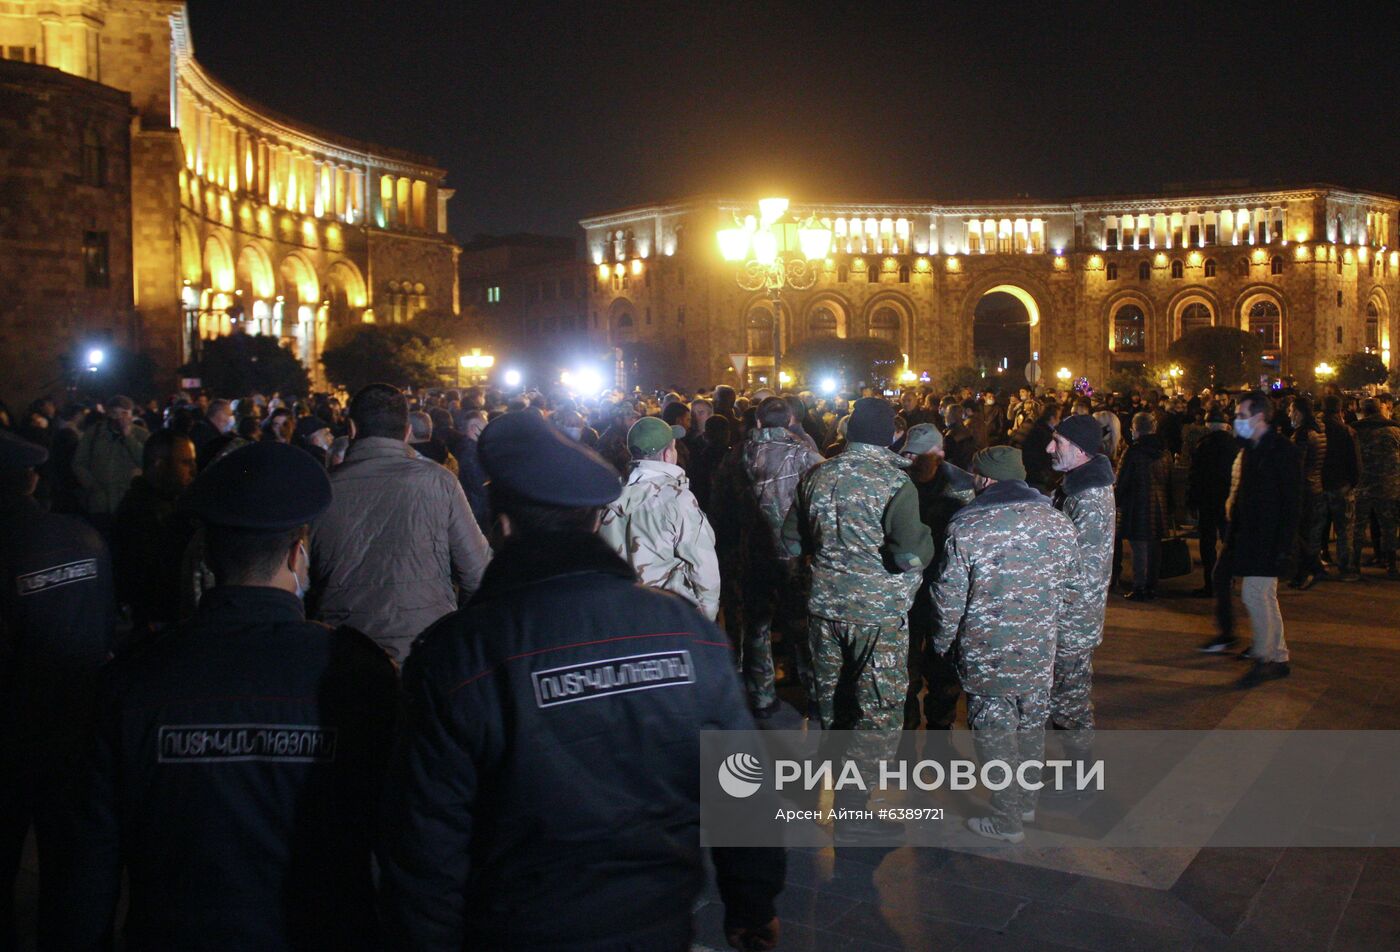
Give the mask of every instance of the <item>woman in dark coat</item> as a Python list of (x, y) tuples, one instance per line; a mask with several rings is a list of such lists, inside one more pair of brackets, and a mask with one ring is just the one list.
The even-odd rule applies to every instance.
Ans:
[(1164, 442), (1156, 433), (1156, 423), (1151, 414), (1140, 412), (1132, 418), (1133, 443), (1124, 454), (1120, 463), (1115, 492), (1119, 516), (1119, 534), (1130, 543), (1133, 568), (1133, 591), (1126, 597), (1133, 601), (1148, 601), (1154, 597), (1159, 565), (1161, 540), (1166, 536), (1172, 477), (1172, 460)]

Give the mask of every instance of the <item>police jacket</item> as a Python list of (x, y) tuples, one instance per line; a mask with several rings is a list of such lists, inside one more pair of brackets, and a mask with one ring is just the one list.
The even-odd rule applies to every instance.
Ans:
[[(753, 729), (725, 635), (681, 598), (639, 586), (631, 569), (595, 535), (573, 534), (508, 539), (492, 561), (471, 604), (434, 625), (415, 644), (404, 672), (406, 709), (386, 794), (380, 854), (389, 946), (416, 950), (596, 950), (629, 947), (688, 947), (692, 906), (703, 885), (699, 834), (699, 730)], [(767, 923), (784, 874), (781, 849), (712, 851), (729, 921), (746, 926)]]
[(115, 621), (112, 572), (106, 547), (89, 524), (78, 517), (44, 513), (31, 496), (0, 499), (0, 762), (17, 759), (32, 767), (72, 768), (80, 759), (89, 729), (97, 675), (111, 648)]
[(396, 698), (396, 676), (388, 657), (362, 634), (305, 621), (298, 598), (275, 588), (226, 586), (207, 592), (194, 619), (111, 664), (105, 672), (88, 786), (75, 840), (81, 843), (63, 905), (69, 912), (62, 948), (97, 949), (118, 900), (123, 864), (129, 877), (128, 950), (378, 949), (369, 856), (373, 805), (392, 737)]

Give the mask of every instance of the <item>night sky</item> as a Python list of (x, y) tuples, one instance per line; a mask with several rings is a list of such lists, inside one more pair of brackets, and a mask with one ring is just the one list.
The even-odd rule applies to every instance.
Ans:
[(460, 238), (519, 230), (573, 235), (578, 217), (705, 191), (747, 197), (774, 190), (797, 197), (940, 200), (1091, 195), (1159, 190), (1164, 184), (1240, 180), (1259, 185), (1325, 182), (1400, 193), (1394, 12), (1384, 5), (1312, 7), (1312, 17), (1285, 4), (1024, 4), (722, 3), (617, 5), (343, 0), (337, 3), (191, 0), (196, 57), (217, 76), (256, 100), (326, 129), (435, 156), (450, 171), (452, 231)]

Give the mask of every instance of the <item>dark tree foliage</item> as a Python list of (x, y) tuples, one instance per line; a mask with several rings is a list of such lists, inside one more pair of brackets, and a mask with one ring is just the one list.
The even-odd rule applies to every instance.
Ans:
[(829, 376), (852, 386), (863, 384), (883, 387), (896, 379), (901, 359), (899, 348), (892, 342), (875, 338), (848, 339), (822, 336), (807, 339), (790, 348), (783, 357), (785, 365), (792, 368), (794, 379), (810, 382)]
[(372, 382), (384, 382), (400, 387), (427, 387), (453, 385), (457, 382), (458, 351), (450, 342), (426, 334), (411, 325), (358, 324), (333, 329), (320, 359), (328, 377), (335, 384), (353, 392)]
[(219, 396), (238, 397), (256, 392), (307, 395), (309, 388), (308, 375), (298, 359), (274, 337), (236, 333), (203, 342), (200, 361), (181, 367), (181, 375), (199, 378), (203, 388)]
[(1257, 382), (1264, 345), (1258, 336), (1231, 327), (1213, 326), (1191, 330), (1170, 345), (1168, 352), (1170, 359), (1182, 367), (1186, 389), (1195, 390), (1208, 386), (1212, 388), (1245, 386)]
[(1386, 382), (1389, 371), (1378, 354), (1361, 352), (1345, 354), (1338, 360), (1334, 382), (1344, 390), (1359, 390), (1370, 384), (1381, 384)]

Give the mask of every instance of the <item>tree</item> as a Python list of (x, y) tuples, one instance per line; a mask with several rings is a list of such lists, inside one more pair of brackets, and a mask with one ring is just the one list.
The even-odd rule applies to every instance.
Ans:
[(1188, 332), (1170, 345), (1168, 352), (1171, 359), (1182, 367), (1185, 386), (1188, 390), (1197, 390), (1208, 385), (1212, 389), (1254, 384), (1258, 377), (1263, 350), (1262, 341), (1258, 336), (1230, 327), (1213, 326), (1197, 328)]
[(353, 392), (370, 383), (383, 382), (399, 387), (453, 386), (457, 383), (459, 351), (450, 341), (428, 335), (409, 325), (358, 324), (337, 328), (332, 331), (320, 359), (328, 377), (335, 384)]
[(946, 371), (943, 376), (943, 383), (945, 392), (955, 392), (964, 387), (980, 389), (985, 379), (978, 368), (968, 365), (961, 365)]
[(1342, 390), (1359, 390), (1369, 384), (1382, 384), (1386, 382), (1389, 372), (1379, 355), (1368, 353), (1350, 353), (1342, 356), (1337, 363), (1334, 381)]
[(815, 337), (801, 342), (789, 349), (784, 356), (785, 363), (794, 368), (794, 378), (809, 380), (827, 376), (852, 384), (883, 385), (894, 379), (901, 356), (897, 346), (892, 342), (875, 338), (846, 339), (833, 337)]
[(199, 378), (203, 388), (219, 396), (238, 397), (256, 392), (306, 395), (309, 390), (309, 378), (299, 360), (274, 337), (253, 335), (239, 332), (203, 342), (201, 360), (181, 368), (181, 375)]

